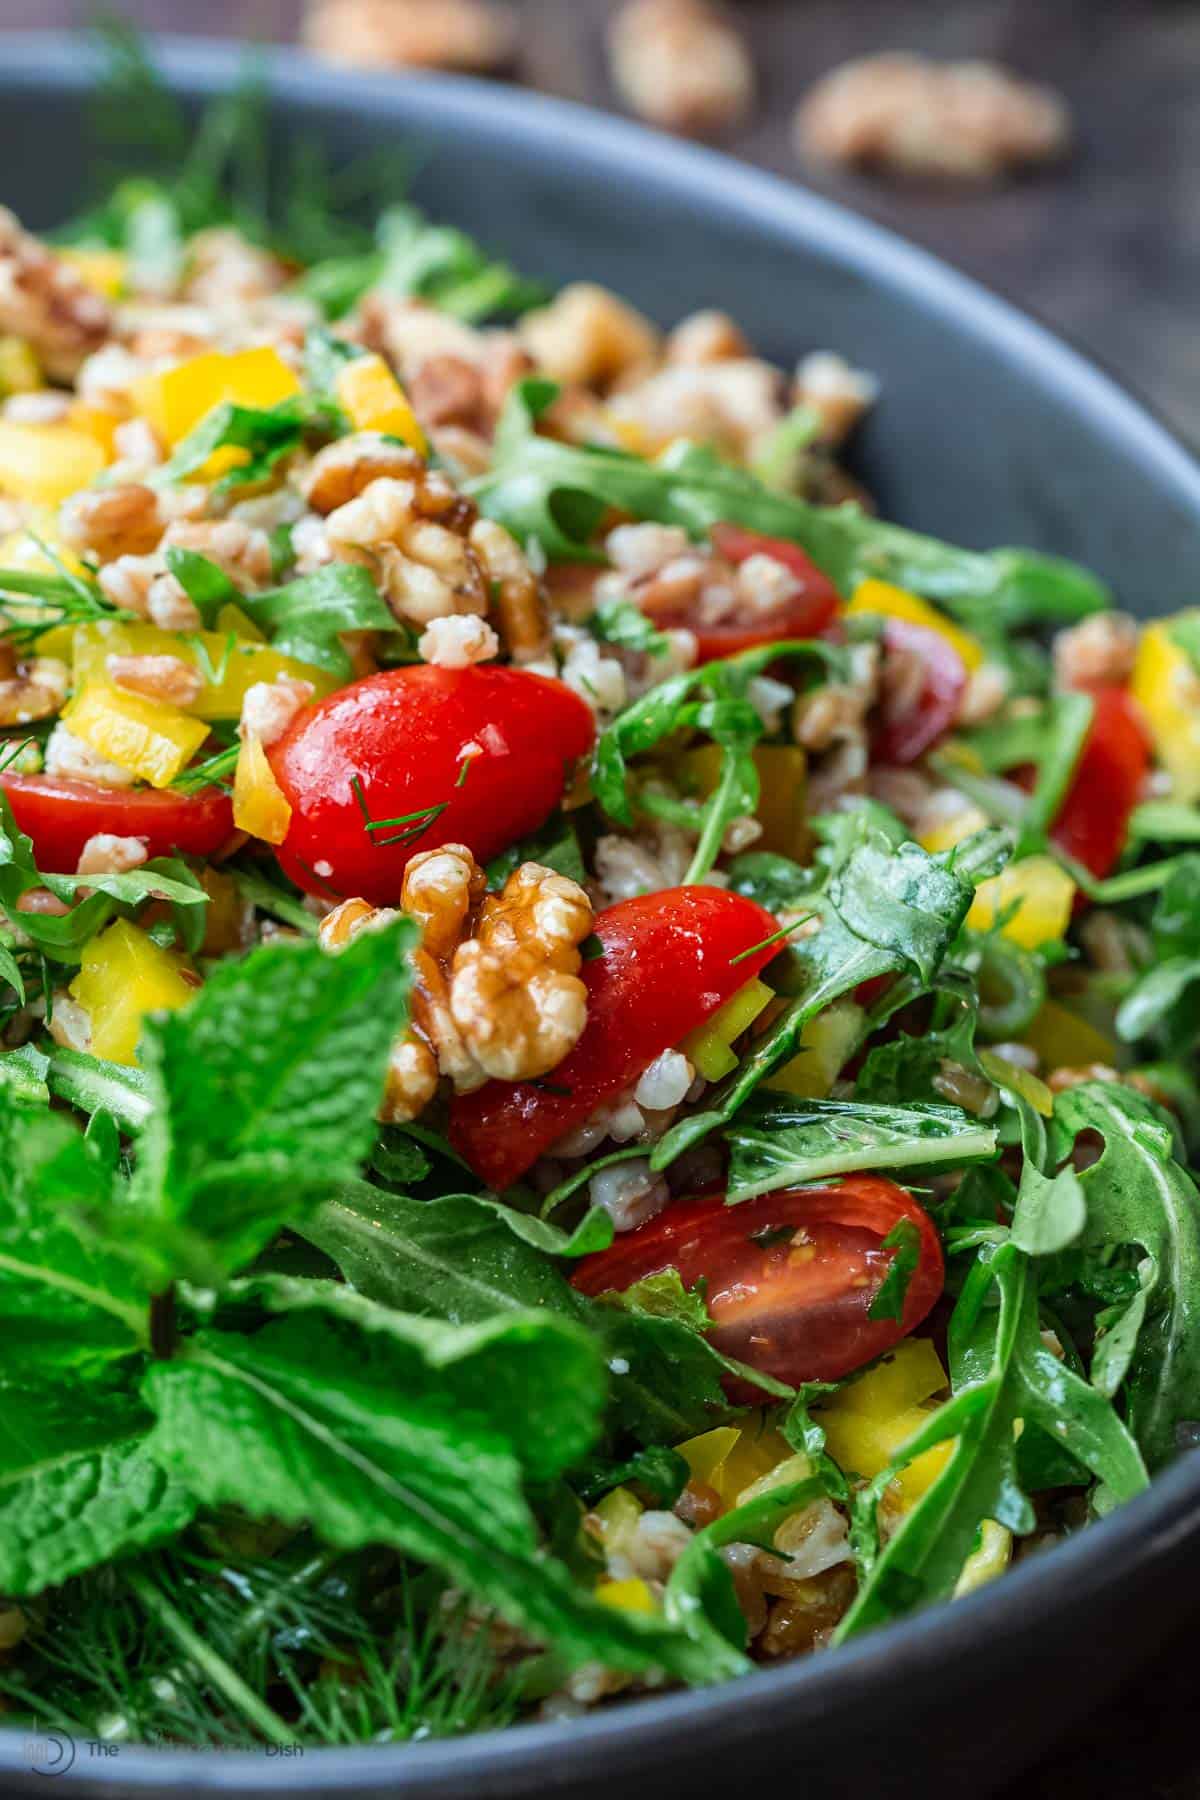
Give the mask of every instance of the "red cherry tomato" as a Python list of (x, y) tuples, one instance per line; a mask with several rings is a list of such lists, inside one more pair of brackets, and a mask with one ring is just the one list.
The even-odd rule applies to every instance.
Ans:
[(1050, 835), (1062, 850), (1101, 879), (1111, 872), (1124, 847), (1130, 815), (1138, 801), (1151, 760), (1148, 739), (1135, 702), (1123, 688), (1105, 687), (1093, 690), (1096, 708), (1072, 782)]
[(815, 637), (834, 619), (840, 601), (836, 590), (826, 576), (796, 544), (722, 522), (713, 527), (711, 537), (715, 550), (736, 566), (756, 555), (765, 555), (784, 565), (800, 584), (797, 593), (767, 623), (751, 624), (732, 619), (727, 622), (705, 625), (697, 622), (685, 611), (674, 617), (665, 610), (653, 614), (660, 624), (686, 626), (697, 638), (698, 661), (704, 663), (778, 640)]
[(458, 670), (415, 664), (357, 681), (303, 711), (269, 755), (275, 775), (293, 811), (289, 832), (277, 855), (286, 874), (305, 890), (390, 904), (399, 900), (405, 866), (412, 854), (448, 842), (462, 842), (484, 862), (541, 825), (561, 799), (571, 764), (590, 749), (594, 735), (593, 715), (583, 701), (561, 682), (516, 669), (481, 665)]
[[(688, 1289), (703, 1278), (713, 1327), (707, 1335), (717, 1349), (757, 1370), (792, 1384), (840, 1378), (891, 1349), (926, 1317), (944, 1289), (944, 1262), (938, 1234), (930, 1217), (908, 1192), (888, 1179), (854, 1174), (837, 1186), (772, 1193), (729, 1207), (720, 1193), (673, 1203), (648, 1223), (616, 1240), (610, 1248), (582, 1260), (571, 1283), (591, 1297), (674, 1267)], [(919, 1236), (918, 1262), (907, 1287), (900, 1319), (869, 1319), (869, 1309), (895, 1254), (882, 1248), (882, 1239), (904, 1218), (916, 1226)]]
[(924, 681), (913, 703), (899, 709), (889, 708), (886, 701), (872, 740), (872, 759), (881, 763), (908, 764), (918, 760), (956, 721), (968, 680), (965, 664), (951, 644), (939, 633), (900, 619), (887, 619), (883, 629), (884, 655), (909, 654), (919, 657), (924, 667)]
[(86, 841), (98, 832), (145, 839), (151, 857), (178, 852), (199, 857), (212, 855), (234, 831), (230, 796), (215, 786), (191, 794), (151, 789), (112, 789), (85, 781), (5, 772), (0, 779), (19, 829), (31, 838), (38, 867), (52, 873), (74, 873)]
[(593, 926), (604, 953), (584, 963), (580, 974), (588, 990), (588, 1024), (574, 1049), (543, 1083), (491, 1081), (475, 1093), (457, 1097), (451, 1104), (449, 1134), (452, 1145), (495, 1190), (507, 1188), (563, 1135), (585, 1122), (601, 1102), (635, 1082), (655, 1058), (701, 1024), (776, 954), (777, 944), (753, 949), (779, 929), (773, 916), (748, 899), (714, 887), (689, 886), (632, 898), (601, 912)]

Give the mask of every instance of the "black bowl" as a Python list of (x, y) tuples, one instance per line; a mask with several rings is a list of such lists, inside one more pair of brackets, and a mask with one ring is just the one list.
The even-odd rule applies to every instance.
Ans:
[[(391, 140), (427, 151), (415, 196), (434, 213), (467, 228), (532, 275), (604, 281), (665, 322), (703, 304), (729, 309), (765, 353), (784, 363), (811, 346), (833, 346), (882, 377), (883, 397), (861, 444), (861, 472), (891, 517), (978, 547), (1020, 542), (1081, 559), (1109, 580), (1126, 606), (1145, 615), (1195, 602), (1200, 556), (1200, 470), (1164, 429), (1104, 375), (1027, 318), (922, 253), (793, 186), (608, 118), (523, 92), (440, 78), (348, 77), (282, 52), (270, 64), (279, 131), (315, 133), (346, 156)], [(1195, 1604), (1192, 1574), (1200, 1548), (1200, 1455), (1193, 1453), (1117, 1515), (978, 1594), (835, 1652), (716, 1689), (634, 1702), (568, 1725), (532, 1725), (458, 1742), (273, 1756), (59, 1745), (57, 1766), (111, 1796), (210, 1787), (245, 1795), (275, 1788), (354, 1795), (474, 1796), (728, 1793), (753, 1783), (807, 1797), (989, 1793), (1110, 1692)], [(90, 70), (76, 41), (45, 37), (1, 40), (0, 98), (3, 198), (35, 225), (48, 225), (77, 207), (88, 144), (81, 106)], [(228, 87), (238, 63), (229, 47), (174, 44), (163, 58), (179, 93), (194, 99)], [(8, 1793), (46, 1792), (23, 1734), (0, 1731), (0, 1783)]]

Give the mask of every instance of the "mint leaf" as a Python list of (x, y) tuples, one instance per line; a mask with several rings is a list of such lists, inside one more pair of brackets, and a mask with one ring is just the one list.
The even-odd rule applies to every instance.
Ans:
[(188, 1491), (146, 1453), (144, 1437), (152, 1420), (134, 1396), (124, 1392), (88, 1387), (68, 1391), (46, 1388), (30, 1392), (6, 1392), (0, 1420), (0, 1591), (13, 1596), (34, 1594), (88, 1568), (134, 1550), (145, 1549), (177, 1533), (190, 1521), (196, 1506)]
[(0, 1252), (0, 1331), (5, 1343), (4, 1378), (9, 1381), (42, 1380), (52, 1371), (90, 1373), (141, 1348), (146, 1340), (148, 1295), (124, 1254), (90, 1235), (82, 1214), (112, 1215), (112, 1173), (88, 1146), (76, 1126), (61, 1115), (25, 1107), (0, 1088)]
[(149, 1022), (141, 1053), (152, 1109), (141, 1135), (134, 1190), (148, 1244), (170, 1272), (210, 1283), (242, 1265), (267, 1243), (283, 1221), (354, 1173), (370, 1150), (390, 1046), (405, 1024), (410, 971), (405, 956), (416, 929), (406, 919), (381, 932), (364, 934), (338, 956), (329, 956), (314, 943), (276, 945), (218, 967), (189, 1008)]

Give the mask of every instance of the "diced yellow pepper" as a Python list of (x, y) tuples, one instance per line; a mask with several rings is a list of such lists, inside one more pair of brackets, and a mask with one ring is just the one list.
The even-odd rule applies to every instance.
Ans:
[(355, 358), (342, 366), (335, 380), (335, 397), (357, 430), (378, 432), (399, 438), (422, 456), (428, 453), (427, 440), (404, 390), (381, 355), (371, 354)]
[(1047, 1000), (1023, 1035), (1023, 1041), (1036, 1052), (1042, 1065), (1051, 1070), (1061, 1067), (1080, 1067), (1095, 1063), (1113, 1066), (1119, 1063), (1119, 1052), (1113, 1040), (1086, 1019), (1054, 1000)]
[(1016, 908), (1001, 928), (1001, 934), (1022, 947), (1033, 949), (1045, 943), (1062, 940), (1069, 925), (1076, 888), (1070, 876), (1050, 856), (1034, 855), (1011, 864), (998, 875), (979, 884), (965, 924), (974, 931), (991, 930), (998, 917)]
[(683, 1053), (707, 1082), (716, 1081), (736, 1067), (738, 1058), (730, 1046), (774, 998), (773, 991), (755, 977), (739, 989), (711, 1015), (706, 1022), (685, 1037), (681, 1045)]
[[(948, 1382), (935, 1350), (927, 1340), (908, 1339), (898, 1345), (885, 1362), (834, 1394), (815, 1414), (825, 1432), (828, 1451), (845, 1470), (870, 1478), (886, 1468), (902, 1445), (929, 1420), (929, 1410), (921, 1404)], [(953, 1449), (953, 1441), (934, 1447), (916, 1459), (896, 1477), (896, 1487), (906, 1504), (920, 1497), (945, 1466)]]
[(35, 353), (26, 339), (12, 335), (2, 335), (0, 339), (0, 396), (38, 390), (42, 384), (42, 373)]
[(714, 1487), (727, 1457), (738, 1442), (740, 1431), (735, 1427), (718, 1427), (678, 1444), (675, 1448), (687, 1463), (692, 1480)]
[(642, 1579), (635, 1577), (617, 1581), (603, 1581), (594, 1589), (594, 1596), (601, 1604), (623, 1611), (639, 1614), (654, 1614), (658, 1609), (654, 1596), (647, 1583)]
[[(56, 511), (50, 506), (30, 506), (26, 511), (24, 525), (6, 535), (0, 543), (0, 567), (58, 574), (60, 564), (76, 575), (86, 574), (85, 564), (59, 537)], [(48, 649), (49, 637), (48, 633), (40, 639), (39, 653), (60, 655), (61, 651)]]
[[(164, 371), (139, 378), (130, 389), (135, 410), (147, 419), (159, 437), (172, 448), (179, 444), (213, 408), (226, 402), (264, 411), (300, 392), (300, 379), (274, 348), (266, 346), (233, 353), (205, 352)], [(247, 451), (229, 446), (213, 454), (197, 473), (210, 480), (249, 459)]]
[(983, 647), (975, 637), (960, 628), (920, 597), (886, 582), (872, 578), (858, 584), (845, 610), (848, 615), (868, 613), (902, 620), (937, 633), (956, 651), (969, 674), (979, 668), (985, 659)]
[(117, 298), (123, 293), (126, 283), (128, 258), (123, 252), (110, 249), (63, 247), (57, 253), (61, 260), (68, 264), (92, 291), (107, 299)]
[(219, 955), (243, 947), (244, 940), (245, 907), (233, 876), (209, 865), (201, 870), (198, 878), (210, 898), (205, 914), (205, 932), (201, 950), (207, 955)]
[(105, 466), (107, 457), (94, 436), (67, 424), (39, 425), (0, 420), (0, 493), (51, 507), (93, 482)]
[(97, 754), (121, 766), (156, 788), (168, 787), (208, 737), (208, 726), (174, 706), (120, 690), (105, 679), (91, 680), (77, 692), (62, 713), (63, 722)]
[(636, 1497), (628, 1488), (621, 1486), (614, 1489), (591, 1509), (591, 1518), (598, 1527), (601, 1540), (608, 1556), (626, 1551), (630, 1545), (643, 1509)]
[(102, 450), (107, 462), (111, 462), (115, 454), (115, 432), (121, 420), (117, 414), (106, 409), (89, 405), (77, 400), (69, 407), (68, 422), (76, 429), (94, 438)]
[(197, 699), (182, 710), (206, 721), (239, 719), (246, 691), (257, 682), (270, 682), (283, 675), (310, 681), (318, 698), (338, 685), (334, 676), (258, 643), (248, 643), (217, 632), (173, 633), (151, 625), (114, 623), (103, 621), (76, 628), (74, 640), (74, 682), (77, 689), (107, 679), (107, 658), (111, 655), (173, 655), (195, 667), (204, 681)]
[[(760, 797), (754, 815), (763, 829), (753, 848), (801, 860), (807, 856), (810, 843), (806, 806), (807, 760), (804, 751), (796, 746), (760, 745), (753, 753), (760, 784)], [(708, 744), (682, 753), (671, 767), (684, 793), (706, 799), (717, 789), (724, 756), (718, 744)]]
[(233, 802), (234, 826), (268, 843), (278, 845), (286, 838), (292, 815), (292, 810), (277, 782), (260, 739), (248, 733), (243, 740), (236, 765)]
[(1054, 1097), (1052, 1091), (1038, 1076), (989, 1050), (979, 1050), (980, 1065), (991, 1081), (1020, 1095), (1042, 1116), (1049, 1117), (1053, 1114)]
[(813, 1473), (811, 1459), (805, 1453), (794, 1453), (783, 1458), (765, 1473), (740, 1491), (737, 1496), (737, 1504), (742, 1505), (760, 1497), (776, 1488), (807, 1479)]
[(947, 1386), (947, 1376), (932, 1341), (926, 1338), (909, 1337), (903, 1340), (875, 1367), (845, 1385), (829, 1403), (840, 1412), (870, 1415), (879, 1421), (920, 1404)]
[(221, 606), (216, 616), (217, 630), (226, 637), (231, 632), (238, 637), (252, 643), (265, 643), (267, 639), (266, 635), (240, 606), (232, 601)]
[(765, 1083), (767, 1088), (801, 1098), (823, 1098), (827, 1096), (857, 1041), (864, 1016), (864, 1010), (853, 1001), (845, 1000), (836, 1003), (807, 1022), (799, 1036), (797, 1054), (771, 1075)]
[(987, 827), (989, 820), (981, 809), (973, 805), (965, 805), (944, 820), (935, 823), (919, 834), (918, 842), (931, 855), (938, 854), (953, 847), (975, 833)]
[(1172, 778), (1172, 797), (1186, 804), (1200, 799), (1200, 680), (1186, 651), (1172, 641), (1170, 633), (1174, 620), (1166, 618), (1143, 628), (1130, 687), (1132, 697), (1139, 703), (1153, 741), (1157, 757)]
[(954, 1591), (956, 1597), (972, 1592), (1004, 1573), (1011, 1560), (1013, 1543), (1012, 1532), (991, 1520), (983, 1520), (981, 1528), (981, 1543), (965, 1563)]
[(117, 920), (89, 942), (83, 949), (80, 971), (69, 986), (69, 994), (90, 1015), (92, 1052), (98, 1057), (126, 1065), (136, 1064), (136, 1052), (146, 1014), (181, 1008), (193, 998), (197, 984), (195, 978), (188, 979), (186, 959), (157, 945), (145, 932), (127, 920)]

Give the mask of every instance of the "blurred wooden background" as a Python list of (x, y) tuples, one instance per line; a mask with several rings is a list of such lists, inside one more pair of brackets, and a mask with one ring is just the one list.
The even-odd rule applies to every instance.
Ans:
[[(1132, 386), (1193, 443), (1200, 444), (1200, 336), (1193, 319), (1200, 270), (1200, 5), (1178, 0), (751, 0), (734, 5), (756, 50), (762, 91), (753, 119), (722, 147), (768, 169), (801, 180), (933, 250), (1041, 316)], [(940, 57), (991, 56), (1063, 91), (1075, 110), (1080, 142), (1070, 163), (997, 190), (946, 192), (893, 188), (864, 178), (802, 169), (791, 148), (790, 121), (796, 99), (815, 78), (847, 57), (888, 48), (919, 49)], [(1194, 1661), (1191, 1642), (1165, 1647), (1160, 1661), (1001, 1800), (1196, 1800), (1200, 1793)], [(514, 0), (526, 27), (516, 80), (596, 106), (616, 105), (604, 66), (604, 24), (618, 0)], [(289, 41), (296, 37), (302, 0), (125, 0), (119, 10), (147, 29)], [(34, 29), (77, 24), (94, 13), (89, 0), (0, 0), (0, 27)]]

